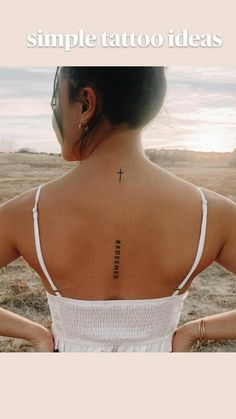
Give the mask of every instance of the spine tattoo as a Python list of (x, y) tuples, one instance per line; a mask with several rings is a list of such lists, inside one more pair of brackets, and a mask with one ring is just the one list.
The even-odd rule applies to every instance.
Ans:
[[(119, 277), (120, 258), (120, 256), (121, 241), (116, 239), (115, 243), (115, 247), (114, 264), (113, 275), (113, 279), (118, 279)], [(121, 177), (124, 173), (120, 168), (119, 172), (116, 173), (119, 174), (119, 182), (121, 182)]]
[(120, 256), (121, 241), (120, 240), (116, 240), (115, 245), (115, 251), (114, 262), (113, 279), (118, 279), (119, 275)]

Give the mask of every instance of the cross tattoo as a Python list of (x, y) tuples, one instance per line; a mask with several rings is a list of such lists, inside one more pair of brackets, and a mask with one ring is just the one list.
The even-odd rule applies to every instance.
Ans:
[(121, 171), (121, 168), (119, 172), (117, 172), (119, 175), (119, 183), (121, 180), (121, 176), (124, 172)]

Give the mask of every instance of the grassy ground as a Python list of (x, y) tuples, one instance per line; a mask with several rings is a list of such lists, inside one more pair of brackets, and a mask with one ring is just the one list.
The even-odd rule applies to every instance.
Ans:
[[(39, 277), (21, 257), (0, 270), (0, 306), (49, 327), (51, 320), (45, 292)], [(12, 153), (0, 153), (0, 203), (5, 201), (20, 193), (59, 176), (78, 164), (65, 162), (60, 156), (42, 154)], [(189, 294), (185, 302), (180, 321), (180, 325), (190, 320), (203, 316), (236, 309), (236, 276), (215, 262), (203, 272), (194, 280), (189, 289)], [(166, 166), (166, 169), (183, 178), (197, 185), (208, 188), (228, 197), (236, 202), (236, 168), (230, 168), (223, 164), (218, 166), (208, 164), (195, 165), (186, 163), (182, 165)], [(24, 340), (4, 337), (0, 337), (0, 352), (29, 352), (34, 350), (30, 344)], [(224, 341), (208, 344), (197, 344), (194, 350), (198, 352), (236, 352), (236, 341)]]

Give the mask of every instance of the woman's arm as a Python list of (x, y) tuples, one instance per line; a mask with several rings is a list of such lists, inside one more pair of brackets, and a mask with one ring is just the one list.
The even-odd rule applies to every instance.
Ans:
[(221, 248), (217, 256), (216, 261), (217, 262), (236, 275), (236, 203), (226, 197), (222, 197), (221, 223), (222, 234), (223, 238), (223, 243)]
[[(222, 245), (215, 261), (236, 275), (236, 203), (229, 199), (220, 195), (219, 194), (220, 206), (221, 231), (222, 237)], [(204, 317), (205, 327), (207, 337), (211, 340), (236, 340), (236, 309), (230, 311), (216, 314)], [(201, 319), (197, 319), (186, 323), (177, 329), (176, 333), (173, 339), (173, 352), (180, 352), (191, 351), (198, 338), (198, 326)], [(236, 300), (235, 302), (235, 309), (236, 307)]]
[[(53, 351), (53, 340), (51, 332), (46, 328), (39, 324), (19, 315), (7, 310), (0, 308), (0, 335), (3, 336), (25, 339), (31, 342), (31, 343), (37, 351)], [(15, 241), (16, 223), (16, 217), (21, 215), (18, 206), (22, 196), (26, 196), (22, 194), (22, 195), (12, 199), (3, 204), (0, 205), (0, 269), (16, 259), (21, 255), (17, 248)]]
[(4, 266), (8, 264), (16, 259), (21, 255), (16, 247), (14, 239), (14, 235), (16, 223), (16, 208), (17, 204), (15, 198), (0, 205), (0, 270)]
[[(206, 335), (208, 339), (213, 340), (236, 340), (236, 309), (233, 310), (204, 317)], [(195, 344), (198, 340), (198, 329), (199, 323), (201, 319), (197, 319), (188, 322), (183, 325), (177, 329), (176, 333), (173, 338), (172, 347), (173, 352), (191, 352)]]
[[(217, 262), (231, 272), (236, 274), (236, 203), (225, 197), (221, 198), (222, 204), (221, 209), (221, 222), (222, 228), (223, 244), (216, 259)], [(236, 340), (236, 298), (235, 301), (235, 310), (234, 310), (205, 317), (206, 333), (209, 339), (220, 340)], [(236, 286), (236, 277), (235, 279), (235, 288)]]
[(27, 340), (33, 345), (36, 351), (45, 352), (49, 352), (53, 351), (54, 345), (53, 338), (51, 333), (48, 329), (43, 326), (24, 317), (10, 311), (0, 308), (0, 335), (3, 336), (18, 338)]

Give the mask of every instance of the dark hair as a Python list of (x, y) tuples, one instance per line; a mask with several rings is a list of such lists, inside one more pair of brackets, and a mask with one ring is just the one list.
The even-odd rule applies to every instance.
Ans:
[(124, 123), (131, 128), (142, 128), (154, 118), (161, 108), (165, 97), (166, 89), (165, 67), (148, 67), (60, 67), (60, 76), (64, 77), (67, 81), (68, 91), (68, 99), (71, 104), (78, 99), (80, 87), (91, 86), (95, 91), (99, 106), (98, 105), (94, 117), (89, 123), (88, 128), (84, 136), (83, 135), (80, 140), (80, 152), (82, 152), (86, 143), (88, 145), (89, 134), (103, 117), (108, 120), (110, 124), (115, 126)]

